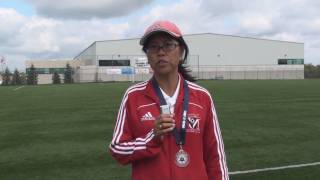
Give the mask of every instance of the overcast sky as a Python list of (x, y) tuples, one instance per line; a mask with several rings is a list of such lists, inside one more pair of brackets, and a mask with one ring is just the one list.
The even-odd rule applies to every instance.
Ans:
[(154, 21), (160, 19), (167, 19), (176, 23), (181, 29), (184, 34), (201, 33), (205, 32), (280, 40), (299, 42), (305, 43), (305, 63), (320, 64), (320, 0), (314, 0), (204, 0), (183, 0), (177, 1), (163, 0), (49, 0), (0, 0), (0, 58), (4, 57), (8, 66), (12, 71), (15, 67), (21, 70), (25, 68), (24, 61), (30, 59), (72, 58), (95, 41), (139, 37), (143, 34), (145, 28)]

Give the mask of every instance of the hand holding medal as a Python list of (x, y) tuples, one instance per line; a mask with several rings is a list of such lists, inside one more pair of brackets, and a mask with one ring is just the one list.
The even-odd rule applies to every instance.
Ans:
[(163, 140), (163, 136), (164, 134), (172, 131), (175, 127), (175, 120), (173, 119), (174, 115), (175, 114), (170, 114), (170, 111), (167, 111), (167, 107), (162, 107), (161, 112), (161, 114), (157, 117), (155, 122), (154, 125), (154, 129), (155, 135), (161, 138), (161, 140)]

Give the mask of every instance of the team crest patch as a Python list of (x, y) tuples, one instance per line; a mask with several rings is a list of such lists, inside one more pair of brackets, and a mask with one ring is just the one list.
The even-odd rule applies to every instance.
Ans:
[(200, 133), (200, 118), (198, 114), (189, 114), (188, 117), (188, 122), (186, 131), (188, 132), (199, 133)]

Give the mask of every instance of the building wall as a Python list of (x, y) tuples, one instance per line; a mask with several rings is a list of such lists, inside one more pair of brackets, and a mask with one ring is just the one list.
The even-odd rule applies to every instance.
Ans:
[(74, 60), (80, 61), (83, 62), (83, 65), (88, 65), (88, 66), (92, 65), (96, 65), (96, 42), (95, 42), (89, 46), (89, 47), (82, 51), (79, 55), (74, 58)]
[[(200, 65), (274, 65), (278, 64), (278, 59), (304, 59), (304, 44), (302, 43), (289, 42), (269, 40), (250, 38), (232, 36), (209, 34), (198, 34), (196, 35), (189, 35), (185, 36), (186, 41), (189, 46), (191, 56), (192, 55), (198, 55), (200, 60)], [(189, 64), (194, 64), (198, 62), (196, 62), (191, 60)]]
[(98, 65), (98, 60), (119, 59), (125, 59), (130, 58), (127, 56), (131, 56), (144, 55), (139, 44), (139, 39), (135, 38), (137, 39), (116, 40), (104, 41), (97, 41), (95, 42), (73, 59), (78, 60), (86, 61), (86, 65)]
[[(38, 74), (38, 84), (51, 84), (53, 83), (52, 78), (53, 75), (51, 74)], [(61, 83), (63, 83), (64, 75), (65, 74), (58, 74), (60, 75)]]
[[(201, 34), (185, 35), (184, 37), (189, 47), (190, 51), (188, 60), (188, 64), (194, 76), (200, 79), (304, 79), (304, 69), (303, 65), (278, 65), (278, 59), (304, 59), (304, 44), (302, 43), (279, 41), (251, 38), (214, 34), (209, 33), (205, 34)], [(91, 64), (97, 64), (98, 60), (117, 60), (130, 59), (130, 65), (135, 66), (136, 59), (146, 57), (139, 44), (139, 38), (134, 39), (117, 40), (105, 41), (98, 41), (94, 43), (96, 52), (94, 54), (90, 46), (87, 50), (83, 51), (83, 55), (91, 54), (92, 58), (96, 62)], [(95, 67), (97, 68), (87, 67), (92, 71), (96, 70), (90, 79), (94, 77), (95, 81), (105, 81), (117, 79), (120, 81), (129, 79), (126, 75), (108, 74), (101, 70), (107, 67)], [(90, 72), (84, 66), (79, 69), (79, 73), (85, 73), (89, 80)], [(82, 80), (86, 81), (86, 78), (82, 78)], [(142, 78), (147, 77), (142, 75)]]
[(232, 66), (212, 66), (198, 70), (197, 68), (192, 69), (192, 75), (200, 79), (223, 79), (227, 80), (236, 79), (252, 79), (250, 80), (259, 79), (304, 79), (304, 65), (288, 65), (284, 66), (274, 65), (258, 65), (254, 66), (246, 65), (234, 65)]
[(75, 61), (72, 59), (58, 59), (44, 60), (38, 59), (36, 60), (28, 60), (24, 63), (26, 63), (26, 68), (30, 68), (32, 64), (33, 64), (35, 68), (65, 68), (67, 63), (72, 67), (76, 67), (84, 64), (80, 61)]
[[(51, 60), (30, 60), (26, 61), (26, 67), (27, 69), (30, 68), (32, 64), (33, 64), (35, 68), (40, 69), (45, 69), (46, 73), (38, 73), (38, 84), (51, 84), (52, 82), (52, 77), (53, 73), (50, 73), (49, 69), (62, 68), (66, 68), (66, 64), (69, 63), (70, 66), (74, 68), (75, 68), (85, 64), (84, 63), (83, 61), (76, 61), (72, 59), (55, 59)], [(61, 73), (59, 74), (62, 82), (63, 82), (64, 77), (63, 73)]]
[[(302, 43), (279, 41), (233, 36), (214, 34), (206, 33), (208, 34), (201, 34), (185, 35), (184, 37), (190, 49), (190, 58), (188, 62), (191, 65), (249, 65), (273, 65), (278, 64), (278, 59), (304, 59), (304, 44)], [(139, 38), (134, 39), (117, 40), (103, 41), (98, 41), (94, 43), (79, 55), (75, 58), (84, 60), (89, 57), (96, 61), (100, 59), (122, 59), (128, 56), (143, 56), (144, 54), (142, 48), (139, 44)], [(93, 61), (93, 65), (97, 65)]]
[(97, 44), (96, 49), (96, 55), (97, 55), (96, 59), (99, 60), (121, 59), (127, 59), (131, 60), (136, 56), (144, 56), (144, 54), (141, 49), (141, 47), (139, 44), (139, 40), (137, 39), (129, 39), (127, 40), (121, 41), (117, 40), (107, 41), (99, 41), (95, 44)]

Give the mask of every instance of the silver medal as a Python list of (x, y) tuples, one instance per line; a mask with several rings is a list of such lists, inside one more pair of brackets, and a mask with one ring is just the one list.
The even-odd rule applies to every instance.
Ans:
[(186, 167), (189, 163), (190, 161), (188, 153), (182, 149), (180, 149), (176, 154), (176, 161), (175, 161), (177, 166), (180, 167)]

